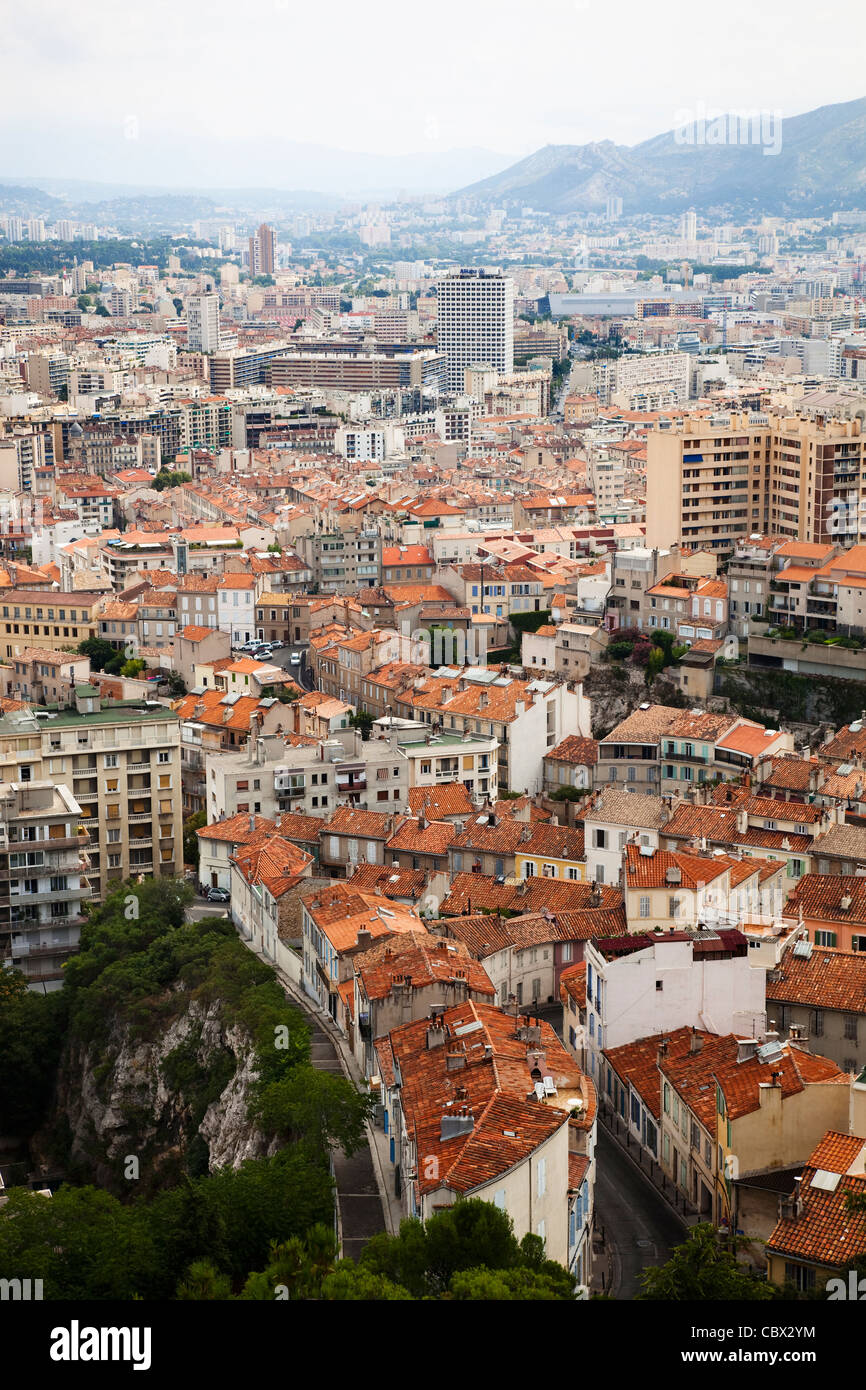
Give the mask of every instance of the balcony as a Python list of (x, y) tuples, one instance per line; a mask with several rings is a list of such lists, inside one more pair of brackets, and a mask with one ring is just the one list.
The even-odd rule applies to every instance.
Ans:
[(133, 763), (127, 762), (126, 767), (127, 773), (130, 773), (142, 771), (149, 771), (151, 767), (149, 760), (144, 762)]
[(708, 757), (694, 753), (681, 753), (666, 751), (662, 754), (662, 760), (683, 763), (695, 763), (701, 765), (707, 765), (710, 760)]

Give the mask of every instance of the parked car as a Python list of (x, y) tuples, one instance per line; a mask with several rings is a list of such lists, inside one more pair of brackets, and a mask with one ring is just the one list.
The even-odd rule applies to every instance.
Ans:
[(277, 639), (273, 639), (267, 644), (274, 650), (283, 648), (285, 644), (281, 640)]
[(290, 665), (295, 666), (299, 666), (301, 663), (301, 654), (298, 652), (293, 652), (290, 657)]
[(216, 887), (212, 887), (207, 890), (206, 899), (210, 902), (230, 902), (230, 892), (225, 889)]

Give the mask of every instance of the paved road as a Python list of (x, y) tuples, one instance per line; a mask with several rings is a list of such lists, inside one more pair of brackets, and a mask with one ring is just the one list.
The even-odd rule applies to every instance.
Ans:
[[(287, 647), (275, 650), (269, 659), (270, 663), (279, 666), (282, 670), (287, 670), (303, 689), (310, 691), (315, 688), (307, 661), (307, 652), (305, 648), (297, 647)], [(300, 666), (292, 665), (290, 659), (293, 651), (299, 651), (302, 658)]]
[(685, 1239), (685, 1229), (670, 1207), (638, 1172), (600, 1122), (598, 1126), (595, 1229), (603, 1226), (607, 1248), (613, 1247), (613, 1296), (620, 1300), (631, 1300), (640, 1290), (640, 1275), (646, 1267), (666, 1263), (673, 1247)]

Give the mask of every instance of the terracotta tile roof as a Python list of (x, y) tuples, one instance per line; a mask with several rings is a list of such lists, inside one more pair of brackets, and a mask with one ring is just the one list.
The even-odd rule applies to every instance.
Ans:
[(783, 754), (773, 758), (771, 770), (761, 783), (761, 787), (769, 787), (798, 792), (808, 792), (810, 785), (810, 778), (817, 766), (817, 759), (808, 760), (796, 756)]
[(400, 851), (437, 856), (443, 856), (457, 836), (456, 828), (450, 821), (427, 821), (422, 819), (406, 818), (386, 843), (386, 850)]
[(380, 892), (385, 898), (419, 900), (424, 896), (428, 879), (427, 870), (392, 869), (386, 866), (359, 862), (351, 876), (352, 885), (362, 891), (375, 894)]
[[(843, 1175), (833, 1190), (827, 1190), (827, 1179), (821, 1176), (815, 1186), (816, 1174), (839, 1171), (816, 1161), (826, 1143), (825, 1139), (811, 1157), (797, 1185), (802, 1206), (800, 1216), (780, 1218), (765, 1245), (768, 1251), (823, 1266), (843, 1268), (851, 1267), (858, 1258), (866, 1254), (866, 1211), (850, 1212), (847, 1199), (852, 1195), (866, 1196), (866, 1177)], [(839, 1135), (837, 1141), (850, 1140), (850, 1150), (860, 1139)], [(825, 1153), (833, 1152), (827, 1145)]]
[(732, 724), (731, 716), (708, 712), (694, 713), (690, 711), (682, 713), (680, 718), (674, 721), (665, 733), (665, 737), (676, 738), (693, 738), (714, 741)]
[[(546, 908), (557, 914), (585, 913), (589, 917), (599, 910), (587, 907), (593, 889), (591, 883), (554, 880), (538, 876), (532, 877), (519, 884), (497, 884), (494, 878), (475, 873), (460, 873), (453, 878), (450, 892), (439, 908), (442, 916), (465, 916), (481, 910), (519, 914), (538, 912)], [(620, 911), (625, 922), (621, 895), (617, 889), (601, 885), (597, 890), (600, 896), (599, 908), (609, 912)], [(588, 934), (603, 934), (597, 930)]]
[(240, 813), (222, 821), (218, 821), (197, 830), (198, 839), (238, 844), (246, 844), (258, 837), (263, 832), (273, 833), (277, 829), (276, 822), (260, 815), (253, 815), (254, 829), (250, 826), (251, 816), (246, 813)]
[(668, 733), (672, 725), (682, 718), (682, 709), (655, 704), (646, 710), (640, 709), (634, 711), (622, 721), (601, 741), (605, 743), (656, 743), (659, 738)]
[(328, 822), (323, 824), (322, 829), (333, 835), (339, 835), (386, 840), (394, 832), (394, 819), (388, 814), (347, 807), (339, 807)]
[(189, 626), (177, 629), (177, 635), (186, 641), (197, 643), (202, 641), (213, 635), (218, 635), (220, 630), (215, 628), (200, 626)]
[[(616, 787), (604, 786), (593, 796), (591, 803), (587, 804), (584, 814), (584, 821), (611, 823), (633, 828), (660, 829), (664, 827), (666, 834), (669, 811), (660, 797), (630, 793)], [(691, 810), (700, 808), (687, 807)]]
[(429, 819), (441, 819), (477, 815), (477, 809), (464, 785), (460, 782), (452, 782), (438, 786), (410, 788), (408, 793), (409, 805), (413, 815), (417, 816), (422, 813)]
[(325, 822), (320, 817), (293, 812), (286, 812), (279, 817), (278, 826), (280, 834), (285, 838), (293, 841), (309, 844), (318, 844), (320, 834)]
[(597, 740), (579, 735), (569, 735), (553, 748), (545, 754), (545, 759), (589, 766), (594, 766), (598, 760), (598, 745)]
[(307, 911), (338, 953), (352, 953), (357, 949), (359, 932), (366, 931), (375, 939), (389, 936), (402, 932), (423, 929), (424, 924), (411, 908), (395, 904), (393, 900), (386, 906), (383, 897), (354, 889), (349, 881), (335, 881), (331, 884), (302, 892), (302, 900)]
[(566, 998), (571, 998), (580, 1010), (586, 1007), (587, 990), (586, 986), (587, 972), (587, 963), (583, 961), (564, 968), (560, 975), (560, 998), (564, 1003)]
[[(829, 875), (808, 873), (799, 878), (784, 907), (783, 916), (790, 918), (803, 918), (805, 922), (813, 920), (858, 925), (866, 924), (866, 877), (854, 875)], [(845, 898), (851, 899), (849, 907), (843, 908), (841, 904)]]
[(519, 818), (519, 813), (529, 808), (529, 824), (551, 821), (552, 814), (541, 807), (536, 806), (529, 796), (523, 796), (494, 801), (493, 810), (498, 818), (509, 819)]
[(716, 1104), (713, 1082), (717, 1083), (724, 1095), (728, 1116), (732, 1121), (759, 1110), (761, 1105), (761, 1086), (770, 1082), (774, 1074), (782, 1093), (782, 1100), (803, 1092), (807, 1085), (821, 1083), (849, 1084), (849, 1078), (830, 1059), (808, 1053), (786, 1043), (781, 1043), (781, 1055), (770, 1061), (762, 1061), (758, 1055), (739, 1061), (739, 1040), (735, 1035), (715, 1036), (699, 1053), (665, 1060), (661, 1068), (703, 1123), (713, 1126)]
[(313, 861), (311, 856), (278, 834), (271, 834), (244, 847), (232, 856), (232, 860), (248, 884), (265, 886), (274, 898), (278, 899), (298, 884)]
[(514, 819), (496, 819), (496, 824), (490, 825), (490, 815), (495, 816), (495, 812), (480, 812), (476, 811), (467, 822), (463, 831), (454, 838), (453, 848), (467, 849), (495, 854), (512, 855), (531, 831), (530, 823)]
[[(622, 1080), (630, 1084), (640, 1096), (648, 1110), (659, 1121), (661, 1112), (661, 1085), (658, 1068), (660, 1044), (667, 1042), (666, 1058), (669, 1062), (688, 1054), (692, 1042), (693, 1030), (687, 1026), (679, 1029), (642, 1038), (616, 1048), (604, 1050), (604, 1055), (612, 1068)], [(698, 1030), (697, 1035), (705, 1042), (712, 1040), (716, 1035)]]
[(583, 824), (571, 827), (546, 823), (540, 823), (532, 826), (529, 836), (519, 847), (520, 854), (561, 859), (576, 862), (583, 861), (585, 857)]
[(465, 944), (472, 954), (480, 960), (511, 946), (512, 938), (508, 923), (496, 913), (483, 913), (476, 915), (457, 916), (441, 921), (440, 925), (446, 932), (448, 936)]
[[(524, 1040), (519, 1033), (521, 1020), (488, 1005), (469, 1001), (444, 1011), (442, 1020), (447, 1040), (440, 1046), (427, 1047), (427, 1018), (391, 1031), (388, 1037), (392, 1074), (397, 1061), (402, 1076), (401, 1107), (419, 1156), (418, 1181), (422, 1194), (442, 1186), (467, 1195), (522, 1162), (567, 1122), (585, 1130), (593, 1123), (597, 1107), (596, 1090), (561, 1044), (549, 1024), (542, 1022), (540, 1044)], [(442, 1119), (464, 1108), (473, 1115), (472, 1132), (442, 1139)], [(540, 1102), (535, 1098), (533, 1070), (552, 1077), (558, 1093)], [(420, 1156), (434, 1154), (438, 1157), (437, 1177), (428, 1176)], [(580, 1119), (569, 1120), (568, 1101), (573, 1097), (584, 1101)], [(464, 1062), (458, 1069), (449, 1069), (448, 1056), (459, 1053)]]
[(445, 938), (434, 936), (422, 928), (389, 939), (354, 957), (354, 968), (360, 979), (368, 999), (384, 998), (390, 995), (395, 979), (418, 990), (440, 981), (463, 980), (470, 991), (492, 998), (496, 991), (486, 971), (462, 943), (447, 942)]
[(585, 1155), (569, 1151), (568, 1158), (568, 1183), (569, 1191), (578, 1192), (589, 1169), (591, 1159)]
[(815, 839), (814, 844), (815, 852), (823, 856), (834, 856), (854, 860), (866, 860), (866, 827), (852, 824), (835, 824), (825, 834)]
[(637, 888), (665, 888), (668, 884), (669, 870), (680, 871), (674, 887), (695, 890), (702, 884), (709, 884), (729, 871), (730, 863), (726, 858), (706, 858), (679, 852), (671, 852), (658, 849), (651, 855), (641, 853), (641, 846), (630, 842), (625, 849), (625, 871), (624, 886), (626, 890)]
[(852, 1013), (866, 1013), (866, 957), (861, 953), (850, 953), (829, 948), (813, 946), (811, 954), (808, 958), (796, 955), (789, 948), (776, 970), (767, 975), (766, 999), (829, 1010), (833, 1009)]

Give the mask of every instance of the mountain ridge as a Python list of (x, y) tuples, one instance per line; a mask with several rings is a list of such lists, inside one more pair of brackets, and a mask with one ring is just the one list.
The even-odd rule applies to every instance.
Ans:
[[(516, 200), (549, 212), (589, 212), (602, 210), (609, 195), (622, 197), (624, 214), (731, 208), (800, 213), (835, 206), (866, 206), (866, 97), (777, 120), (778, 113), (768, 112), (744, 128), (749, 143), (742, 141), (744, 112), (709, 113), (702, 127), (699, 113), (689, 122), (629, 147), (606, 139), (579, 145), (547, 145), (501, 172), (457, 190), (452, 196), (492, 202)], [(740, 139), (710, 143), (719, 134)]]

